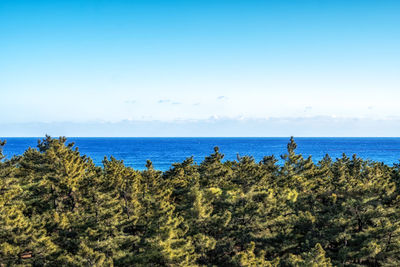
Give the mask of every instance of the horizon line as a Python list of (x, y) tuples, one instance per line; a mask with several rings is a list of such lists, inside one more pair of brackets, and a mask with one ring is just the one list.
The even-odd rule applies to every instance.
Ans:
[[(70, 138), (199, 138), (203, 139), (210, 138), (288, 138), (292, 137), (296, 139), (297, 138), (400, 138), (400, 136), (297, 136), (293, 135), (283, 136), (69, 136), (57, 135), (55, 136), (49, 135), (50, 137), (55, 138), (63, 137)], [(41, 139), (46, 137), (46, 135), (42, 136), (0, 136), (0, 140), (2, 138), (37, 138)]]

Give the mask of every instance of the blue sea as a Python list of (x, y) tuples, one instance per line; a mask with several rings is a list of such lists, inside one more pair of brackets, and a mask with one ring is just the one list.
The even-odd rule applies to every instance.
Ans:
[[(258, 162), (266, 155), (274, 155), (278, 158), (286, 152), (286, 148), (289, 138), (163, 138), (76, 138), (70, 137), (67, 142), (74, 142), (82, 154), (90, 156), (97, 165), (101, 165), (104, 157), (113, 156), (118, 159), (123, 160), (126, 165), (138, 169), (145, 169), (146, 160), (151, 160), (155, 168), (162, 170), (170, 169), (172, 163), (183, 161), (187, 157), (193, 156), (196, 163), (200, 163), (208, 155), (214, 152), (213, 148), (218, 145), (226, 160), (235, 160), (238, 154), (242, 156), (251, 154)], [(400, 158), (400, 138), (294, 138), (298, 146), (297, 152), (306, 157), (311, 155), (315, 162), (321, 159), (325, 154), (329, 154), (333, 159), (340, 157), (344, 153), (350, 156), (356, 154), (364, 159), (368, 159), (385, 163), (391, 165), (398, 162)], [(9, 158), (15, 155), (20, 155), (29, 147), (36, 147), (39, 138), (11, 138), (3, 137), (7, 142), (3, 152)]]

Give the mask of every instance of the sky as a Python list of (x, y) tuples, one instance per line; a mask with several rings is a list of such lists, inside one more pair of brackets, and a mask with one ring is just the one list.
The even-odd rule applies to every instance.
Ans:
[(251, 0), (225, 0), (179, 1), (128, 0), (42, 1), (0, 0), (0, 136), (42, 136), (46, 134), (76, 136), (338, 136), (399, 136), (400, 123), (400, 1), (371, 1)]

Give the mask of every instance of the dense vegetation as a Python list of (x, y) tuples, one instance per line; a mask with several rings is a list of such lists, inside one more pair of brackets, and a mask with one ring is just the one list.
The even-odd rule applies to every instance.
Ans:
[(400, 266), (400, 165), (391, 166), (347, 156), (334, 160), (327, 156), (317, 164), (295, 153), (296, 145), (292, 138), (287, 147), (287, 154), (281, 156), (285, 164), (279, 165), (273, 156), (267, 156), (259, 163), (249, 156), (240, 157), (235, 161), (222, 161), (223, 155), (217, 150), (198, 165), (190, 158), (175, 164), (166, 172), (156, 171), (149, 160), (144, 171), (133, 170), (114, 158), (104, 159), (102, 167), (95, 166), (90, 158), (83, 156), (64, 138), (54, 139), (47, 137), (38, 143), (38, 149), (29, 148), (23, 155), (7, 160), (0, 154), (0, 266), (41, 266), (45, 265), (76, 266), (329, 266)]

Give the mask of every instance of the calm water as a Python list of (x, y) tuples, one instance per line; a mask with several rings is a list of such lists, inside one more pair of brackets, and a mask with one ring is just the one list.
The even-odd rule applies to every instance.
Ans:
[[(213, 147), (218, 146), (227, 160), (235, 160), (237, 154), (244, 155), (251, 155), (258, 161), (267, 155), (274, 155), (278, 158), (286, 152), (286, 148), (289, 138), (69, 138), (68, 142), (74, 142), (81, 152), (91, 157), (96, 164), (100, 165), (104, 157), (113, 155), (116, 159), (123, 159), (126, 165), (139, 169), (143, 169), (147, 159), (152, 160), (155, 168), (162, 170), (169, 169), (172, 163), (181, 161), (190, 156), (194, 156), (195, 161), (199, 163), (208, 155), (213, 153)], [(341, 157), (343, 152), (350, 156), (355, 153), (362, 158), (382, 162), (391, 165), (400, 159), (400, 138), (295, 138), (298, 146), (297, 152), (306, 156), (311, 155), (316, 162), (328, 153), (333, 158)], [(3, 153), (9, 158), (13, 155), (20, 155), (29, 147), (36, 147), (38, 138), (0, 138), (8, 140)]]

